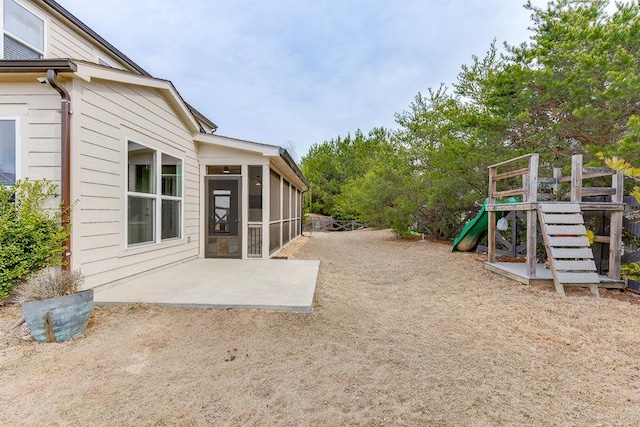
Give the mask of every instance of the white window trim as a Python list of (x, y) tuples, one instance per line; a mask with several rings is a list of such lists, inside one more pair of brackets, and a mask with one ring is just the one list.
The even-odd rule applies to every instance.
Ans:
[[(125, 144), (124, 151), (125, 155), (124, 168), (124, 222), (123, 243), (125, 249), (130, 250), (159, 245), (163, 245), (179, 242), (185, 239), (185, 161), (183, 157), (172, 153), (155, 148), (151, 145), (139, 142), (137, 138), (125, 138)], [(156, 173), (155, 182), (156, 193), (148, 193), (130, 192), (128, 189), (128, 148), (129, 142), (138, 144), (155, 152), (154, 160)], [(153, 199), (155, 204), (154, 241), (131, 244), (128, 243), (128, 222), (129, 218), (128, 213), (128, 200), (129, 196)], [(161, 194), (162, 190), (162, 154), (166, 154), (180, 160), (182, 165), (181, 172), (181, 196), (165, 196)], [(163, 240), (161, 236), (162, 232), (162, 200), (173, 200), (181, 202), (180, 209), (180, 236)]]
[[(20, 0), (12, 0), (23, 7), (43, 22), (43, 48), (42, 50), (18, 38), (4, 29), (4, 0), (0, 0), (0, 26), (2, 29), (2, 36), (7, 35), (20, 43), (21, 43), (39, 53), (41, 53), (43, 58), (47, 58), (48, 24), (48, 20), (38, 11), (29, 4)], [(0, 43), (0, 59), (4, 59), (4, 36)]]
[(14, 121), (15, 131), (15, 157), (14, 161), (15, 175), (15, 181), (22, 179), (21, 168), (22, 164), (21, 159), (21, 137), (20, 116), (0, 116), (0, 120), (10, 120)]

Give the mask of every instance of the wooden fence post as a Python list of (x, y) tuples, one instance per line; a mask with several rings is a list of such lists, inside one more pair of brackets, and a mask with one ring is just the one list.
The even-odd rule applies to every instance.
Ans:
[(571, 202), (582, 202), (582, 187), (583, 183), (582, 174), (583, 169), (582, 156), (581, 154), (576, 154), (572, 156), (572, 164), (571, 187)]

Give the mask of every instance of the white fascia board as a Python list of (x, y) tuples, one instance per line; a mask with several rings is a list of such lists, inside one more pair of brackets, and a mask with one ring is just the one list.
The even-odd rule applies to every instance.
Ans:
[(283, 158), (281, 154), (281, 148), (277, 146), (227, 137), (220, 135), (216, 135), (200, 133), (194, 133), (193, 138), (197, 143), (213, 145), (219, 147), (239, 150), (259, 154), (270, 159), (270, 165), (276, 168), (282, 175), (286, 177), (289, 182), (295, 183), (296, 187), (304, 191), (308, 189), (307, 185)]
[(167, 99), (182, 119), (188, 124), (191, 131), (196, 132), (200, 130), (200, 126), (171, 81), (136, 74), (126, 71), (85, 62), (75, 61), (78, 70), (72, 74), (90, 83), (92, 79), (110, 81), (125, 84), (133, 85), (161, 90), (167, 94)]
[(308, 190), (308, 186), (301, 180), (295, 172), (281, 156), (272, 158), (270, 164), (274, 169), (291, 183), (293, 183), (296, 187), (302, 191)]
[(266, 157), (280, 157), (280, 147), (266, 144), (232, 138), (219, 135), (206, 134), (202, 133), (195, 133), (193, 136), (194, 141), (201, 143), (245, 151), (261, 154)]

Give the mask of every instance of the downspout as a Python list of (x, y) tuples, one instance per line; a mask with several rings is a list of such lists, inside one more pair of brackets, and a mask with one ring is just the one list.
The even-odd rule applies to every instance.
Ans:
[[(69, 227), (71, 214), (70, 167), (70, 155), (71, 151), (70, 142), (70, 97), (65, 88), (61, 86), (57, 79), (56, 71), (52, 69), (47, 69), (47, 82), (61, 95), (61, 197), (61, 218), (63, 227)], [(65, 271), (69, 271), (71, 267), (70, 235), (63, 243), (62, 268)]]

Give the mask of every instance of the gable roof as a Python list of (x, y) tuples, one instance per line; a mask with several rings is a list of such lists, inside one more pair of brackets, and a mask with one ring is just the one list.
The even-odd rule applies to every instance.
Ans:
[(39, 0), (41, 1), (74, 25), (107, 50), (139, 73), (146, 76), (151, 77), (151, 74), (146, 71), (123, 53), (108, 42), (85, 24), (64, 8), (56, 2), (52, 0)]
[(300, 181), (304, 187), (308, 189), (310, 185), (306, 178), (286, 149), (278, 146), (233, 138), (220, 135), (198, 134), (192, 136), (195, 142), (214, 145), (262, 154), (263, 156), (275, 159), (282, 165), (286, 165)]
[[(39, 0), (43, 3), (57, 13), (63, 18), (75, 26), (101, 46), (141, 75), (148, 77), (154, 77), (102, 37), (81, 21), (54, 0)], [(218, 126), (188, 103), (184, 103), (199, 123), (202, 132), (202, 124), (214, 131), (218, 128)]]
[(33, 59), (29, 60), (0, 60), (0, 73), (21, 73), (46, 74), (48, 70), (52, 70), (62, 76), (69, 75), (82, 79), (89, 82), (94, 79), (134, 85), (156, 89), (163, 93), (167, 101), (175, 110), (177, 115), (185, 124), (191, 132), (204, 132), (203, 128), (190, 107), (181, 96), (171, 81), (134, 73), (85, 61), (68, 59)]
[[(82, 61), (70, 59), (48, 59), (28, 61), (16, 61), (17, 70), (11, 70), (11, 61), (0, 61), (4, 63), (0, 71), (10, 72), (12, 71), (25, 72), (28, 67), (40, 68), (46, 65), (50, 68), (60, 67), (60, 71), (72, 71), (77, 76), (88, 80), (95, 78), (153, 87), (170, 93), (169, 101), (176, 109), (185, 122), (195, 127), (194, 131), (206, 136), (202, 123), (214, 132), (217, 130), (218, 126), (183, 99), (171, 81), (154, 77), (131, 59), (77, 18), (54, 0), (39, 0), (92, 39), (123, 62), (139, 73), (139, 78), (133, 73)], [(259, 151), (266, 155), (277, 157), (289, 167), (308, 189), (309, 183), (297, 165), (286, 149), (276, 146), (231, 138), (221, 137), (244, 147), (251, 146), (253, 151)], [(200, 139), (196, 135), (193, 139), (200, 142), (213, 143), (210, 139), (205, 137)], [(73, 67), (68, 70), (64, 67)]]
[(164, 93), (169, 103), (175, 110), (178, 115), (189, 127), (192, 132), (203, 132), (203, 128), (190, 107), (184, 100), (171, 81), (144, 75), (140, 75), (110, 67), (103, 66), (93, 63), (79, 60), (74, 62), (77, 68), (74, 75), (87, 81), (95, 79), (135, 85), (157, 89)]

